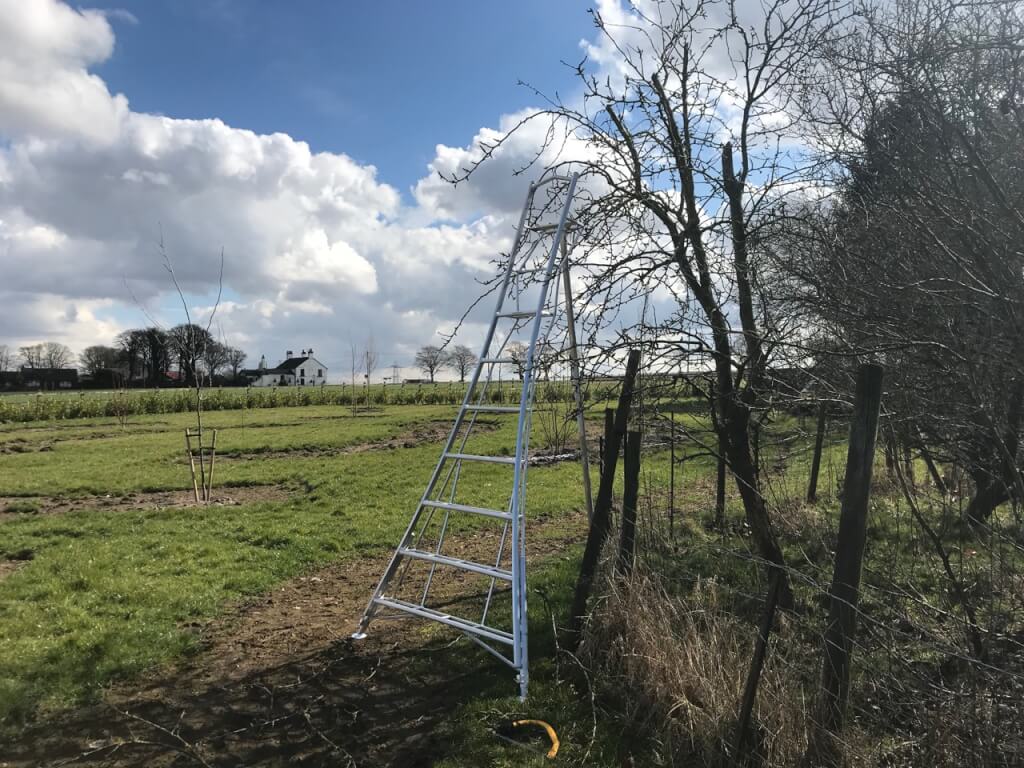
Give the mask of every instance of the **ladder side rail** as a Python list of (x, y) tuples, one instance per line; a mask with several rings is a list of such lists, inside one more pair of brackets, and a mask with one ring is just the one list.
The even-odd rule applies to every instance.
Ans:
[[(577, 176), (574, 175), (567, 191), (565, 203), (559, 223), (553, 239), (549, 267), (545, 272), (545, 279), (534, 326), (530, 350), (532, 354), (528, 362), (531, 375), (524, 421), (522, 426), (521, 461), (517, 461), (517, 468), (521, 467), (518, 495), (518, 538), (514, 544), (516, 553), (522, 564), (518, 572), (519, 583), (517, 607), (521, 617), (518, 627), (513, 627), (514, 634), (518, 628), (519, 645), (521, 645), (520, 674), (521, 697), (525, 698), (529, 681), (528, 614), (527, 609), (525, 517), (529, 446), (537, 384), (534, 366), (538, 338), (542, 339), (542, 343), (547, 344), (558, 314), (560, 281), (555, 279), (555, 295), (551, 301), (552, 311), (545, 325), (542, 319), (543, 305), (549, 301), (550, 282), (561, 269), (552, 269), (566, 236), (568, 213), (573, 199)], [(563, 262), (559, 259), (557, 263), (561, 267)], [(543, 333), (539, 332), (544, 324)]]
[(574, 174), (569, 183), (559, 221), (547, 262), (547, 268), (539, 297), (528, 350), (520, 401), (519, 430), (517, 435), (512, 497), (512, 538), (516, 549), (513, 553), (512, 564), (513, 598), (513, 661), (520, 674), (520, 696), (525, 699), (529, 674), (524, 663), (526, 656), (526, 608), (524, 596), (525, 588), (525, 564), (520, 561), (523, 522), (520, 498), (520, 480), (523, 469), (524, 436), (522, 427), (530, 405), (527, 401), (533, 376), (533, 362), (536, 344), (540, 329), (540, 320), (544, 307), (551, 278), (552, 267), (559, 251), (574, 193), (578, 175)]

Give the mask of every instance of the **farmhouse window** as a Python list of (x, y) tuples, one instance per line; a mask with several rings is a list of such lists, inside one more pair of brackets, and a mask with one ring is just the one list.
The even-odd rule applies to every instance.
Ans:
[(321, 369), (317, 369), (317, 377), (322, 378), (323, 376), (323, 370)]
[(304, 369), (303, 367), (301, 370), (300, 368), (300, 377), (304, 377), (305, 376)]

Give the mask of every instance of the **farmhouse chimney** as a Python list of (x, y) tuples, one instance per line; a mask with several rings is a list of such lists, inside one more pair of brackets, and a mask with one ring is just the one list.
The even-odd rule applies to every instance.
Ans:
[(266, 368), (266, 362), (265, 355), (261, 355), (260, 361), (259, 364), (259, 369), (261, 370), (265, 370)]
[(286, 360), (289, 360), (293, 358), (293, 351), (291, 350), (287, 350), (286, 353)]

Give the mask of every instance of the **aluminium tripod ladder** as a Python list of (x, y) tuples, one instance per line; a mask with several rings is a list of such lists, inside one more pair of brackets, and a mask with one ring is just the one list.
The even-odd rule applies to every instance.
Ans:
[[(453, 627), (511, 667), (517, 675), (521, 699), (526, 697), (528, 682), (527, 609), (525, 536), (526, 480), (538, 353), (547, 351), (549, 334), (559, 312), (557, 275), (567, 267), (567, 251), (563, 247), (578, 176), (550, 174), (530, 186), (512, 247), (499, 282), (497, 303), (479, 357), (447, 441), (408, 526), (380, 580), (353, 637), (360, 640), (373, 620), (416, 617)], [(518, 416), (514, 450), (500, 445), (487, 431), (496, 424), (478, 417), (485, 414)], [(517, 405), (505, 405), (500, 379), (503, 365), (515, 365), (522, 378)], [(483, 547), (493, 546), (486, 561), (473, 560), (466, 551), (466, 539)], [(464, 598), (450, 599), (453, 586), (463, 593), (474, 583), (478, 590)], [(529, 343), (513, 342), (519, 336)]]

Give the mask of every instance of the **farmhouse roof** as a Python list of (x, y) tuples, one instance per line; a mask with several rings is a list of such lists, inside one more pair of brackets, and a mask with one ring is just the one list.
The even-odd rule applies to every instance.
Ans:
[(305, 356), (303, 357), (296, 357), (290, 358), (282, 362), (274, 369), (283, 372), (291, 372), (312, 358)]
[(252, 376), (256, 377), (264, 375), (269, 375), (290, 374), (294, 371), (278, 367), (279, 368), (272, 368), (242, 369), (239, 373), (244, 376)]

